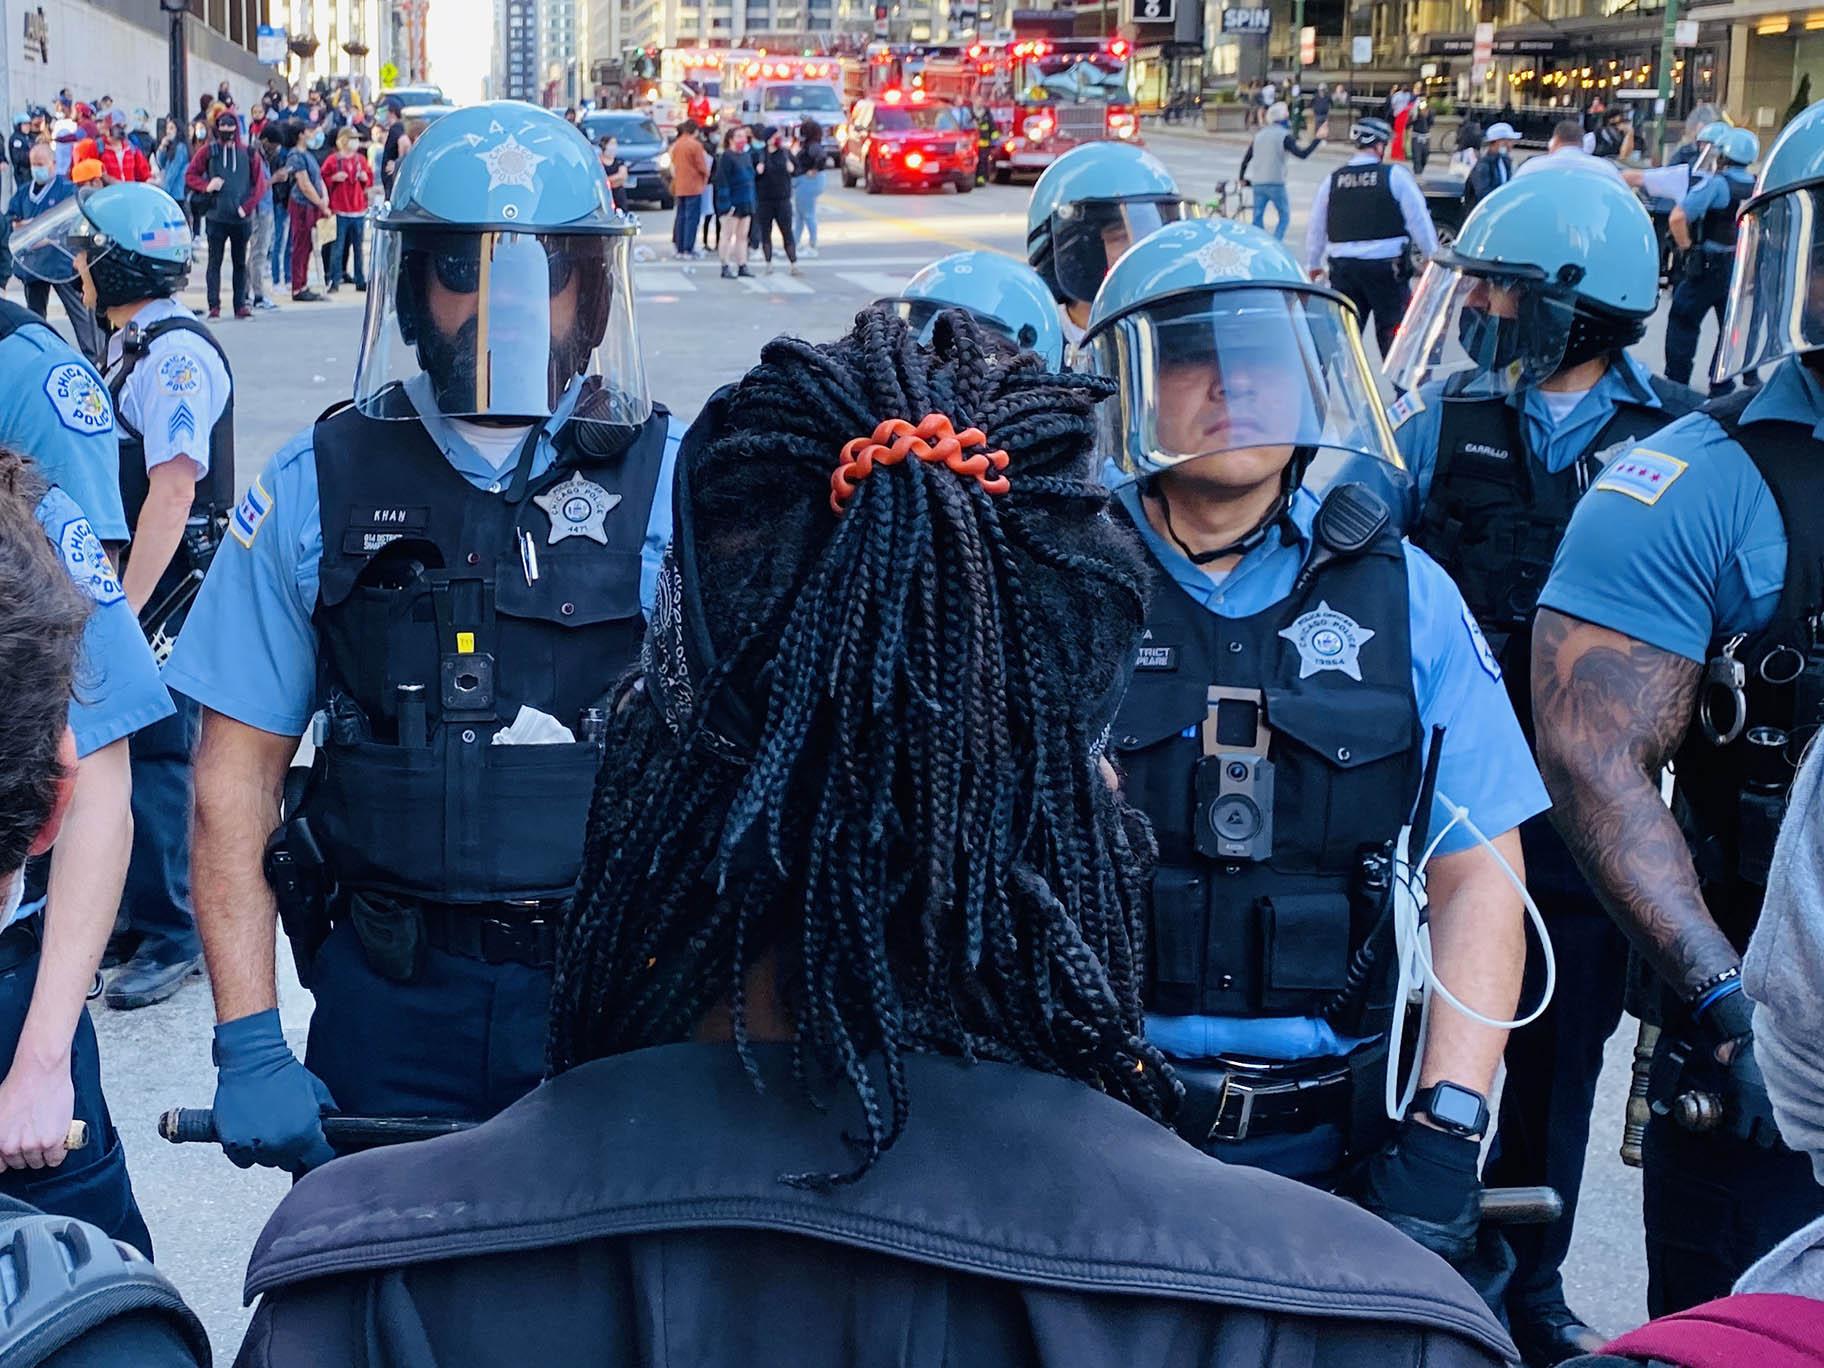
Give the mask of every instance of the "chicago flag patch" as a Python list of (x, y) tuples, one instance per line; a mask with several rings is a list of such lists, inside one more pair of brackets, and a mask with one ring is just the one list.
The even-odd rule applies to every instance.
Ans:
[(1604, 469), (1593, 488), (1623, 494), (1650, 506), (1655, 504), (1688, 467), (1688, 463), (1674, 457), (1642, 448), (1637, 448), (1616, 459)]

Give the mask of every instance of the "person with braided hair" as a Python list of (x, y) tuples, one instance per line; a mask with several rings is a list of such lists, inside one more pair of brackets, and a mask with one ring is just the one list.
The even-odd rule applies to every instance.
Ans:
[(1102, 750), (1146, 603), (1140, 546), (1106, 511), (1092, 422), (1107, 381), (1049, 373), (958, 309), (938, 315), (926, 346), (887, 306), (873, 307), (836, 343), (774, 340), (744, 380), (714, 395), (679, 452), (671, 543), (641, 664), (617, 687), (576, 899), (559, 932), (546, 1084), (478, 1130), (421, 1145), (354, 1155), (304, 1177), (259, 1239), (246, 1286), (263, 1298), (238, 1361), (247, 1368), (338, 1362), (720, 1365), (1209, 1364), (1506, 1363), (1509, 1347), (1485, 1308), (1433, 1257), (1350, 1205), (1271, 1175), (1212, 1162), (1170, 1133), (1180, 1085), (1142, 1029), (1143, 913), (1151, 835), (1115, 788)]

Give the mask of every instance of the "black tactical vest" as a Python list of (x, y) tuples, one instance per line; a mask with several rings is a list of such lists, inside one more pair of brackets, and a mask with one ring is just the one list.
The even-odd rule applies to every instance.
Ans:
[(1326, 220), (1326, 234), (1330, 243), (1376, 240), (1405, 237), (1408, 231), (1398, 202), (1391, 188), (1392, 166), (1383, 162), (1370, 165), (1346, 165), (1332, 173)]
[[(1152, 959), (1146, 1005), (1157, 1013), (1250, 1017), (1319, 1015), (1343, 988), (1352, 958), (1373, 929), (1382, 909), (1386, 853), (1409, 817), (1420, 781), (1421, 730), (1413, 685), (1406, 570), (1397, 532), (1388, 530), (1357, 554), (1328, 561), (1301, 590), (1258, 615), (1233, 621), (1210, 613), (1153, 563), (1152, 605), (1132, 680), (1112, 728), (1129, 798), (1151, 818), (1158, 836), (1160, 861), (1152, 892)], [(1198, 824), (1211, 822), (1213, 805), (1241, 797), (1270, 810), (1270, 852), (1257, 859), (1216, 859), (1199, 851)], [(1217, 750), (1258, 744), (1257, 724), (1265, 729), (1270, 776), (1254, 787), (1230, 780), (1234, 754), (1206, 755), (1205, 722)], [(1384, 1001), (1364, 1021), (1367, 1035), (1383, 1030), (1389, 1018)], [(1242, 698), (1212, 699), (1215, 690), (1258, 691), (1259, 713)], [(1356, 669), (1309, 667), (1326, 652)]]
[(234, 399), (231, 368), (224, 349), (203, 324), (190, 317), (173, 317), (161, 320), (143, 331), (129, 326), (121, 361), (108, 382), (119, 434), (121, 492), (129, 534), (133, 532), (149, 492), (149, 474), (146, 467), (143, 434), (126, 419), (120, 400), (126, 385), (156, 339), (169, 332), (182, 331), (197, 334), (217, 353), (230, 377), (230, 391), (222, 412), (208, 435), (209, 470), (195, 485), (191, 516), (212, 517), (228, 512), (234, 505)]
[(1532, 619), (1542, 590), (1574, 508), (1615, 448), (1650, 434), (1698, 405), (1695, 393), (1654, 376), (1651, 383), (1664, 409), (1623, 401), (1577, 459), (1561, 471), (1549, 472), (1529, 454), (1521, 412), (1503, 397), (1458, 397), (1459, 378), (1453, 376), (1443, 392), (1437, 455), (1428, 497), (1412, 539), (1450, 573), (1496, 654), (1523, 719), (1531, 717), (1527, 691)]
[(1753, 182), (1743, 185), (1726, 175), (1722, 177), (1730, 195), (1724, 204), (1708, 209), (1700, 221), (1698, 236), (1702, 243), (1721, 248), (1734, 249), (1738, 238), (1740, 206), (1754, 194)]
[[(453, 469), (420, 423), (371, 418), (347, 406), (325, 415), (313, 432), (324, 552), (317, 609), (318, 699), (330, 722), (305, 808), (334, 879), (346, 890), (367, 888), (452, 904), (568, 896), (578, 874), (585, 820), (599, 757), (582, 721), (585, 710), (599, 706), (638, 653), (644, 630), (640, 599), (641, 551), (663, 459), (669, 416), (660, 407), (626, 444), (596, 451), (575, 424), (562, 431), (556, 465), (515, 498), (478, 489)], [(575, 743), (492, 745), (493, 733), (512, 722), (522, 705), (550, 714), (579, 737)], [(569, 530), (567, 507), (586, 517), (590, 503), (610, 505), (599, 526), (606, 543)]]
[[(1677, 753), (1675, 803), (1711, 915), (1739, 951), (1744, 949), (1759, 913), (1773, 849), (1796, 762), (1824, 720), (1824, 529), (1816, 511), (1824, 506), (1824, 443), (1814, 437), (1809, 424), (1760, 419), (1743, 426), (1740, 415), (1758, 391), (1745, 389), (1706, 406), (1707, 411), (1749, 455), (1774, 497), (1789, 541), (1781, 595), (1769, 624), (1758, 632), (1718, 639), (1710, 649), (1712, 664), (1727, 657), (1743, 666), (1746, 715), (1739, 736), (1725, 745), (1712, 744), (1696, 718)], [(1698, 702), (1712, 706), (1714, 719), (1727, 730), (1733, 708), (1707, 671)]]

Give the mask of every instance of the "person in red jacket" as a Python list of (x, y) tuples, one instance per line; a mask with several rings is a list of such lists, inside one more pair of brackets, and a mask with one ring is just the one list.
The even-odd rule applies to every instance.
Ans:
[(103, 129), (103, 144), (99, 156), (108, 183), (123, 182), (149, 182), (153, 180), (152, 168), (145, 154), (126, 138), (128, 121), (124, 112), (111, 110)]
[(356, 130), (345, 126), (336, 134), (336, 150), (323, 162), (322, 173), (328, 189), (329, 207), (336, 217), (336, 234), (328, 277), (328, 291), (333, 294), (339, 287), (348, 268), (348, 256), (352, 249), (354, 286), (359, 293), (366, 290), (364, 263), (364, 231), (369, 189), (373, 182), (371, 164), (358, 150)]
[(224, 108), (212, 119), (212, 138), (197, 148), (185, 173), (185, 185), (192, 195), (206, 198), (207, 207), (202, 210), (208, 246), (205, 280), (209, 318), (220, 317), (220, 280), (223, 245), (229, 246), (232, 262), (233, 305), (236, 318), (251, 318), (247, 281), (247, 249), (257, 205), (268, 181), (263, 159), (251, 153), (241, 138), (239, 119)]

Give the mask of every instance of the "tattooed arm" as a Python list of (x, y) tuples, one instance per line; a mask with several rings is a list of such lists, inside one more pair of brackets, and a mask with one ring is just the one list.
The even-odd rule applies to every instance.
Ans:
[(1661, 798), (1658, 775), (1692, 721), (1701, 666), (1620, 633), (1543, 608), (1535, 622), (1531, 680), (1540, 770), (1554, 802), (1551, 818), (1608, 911), (1662, 977), (1680, 991), (1738, 963), (1739, 956), (1712, 919), (1702, 899), (1692, 862), (1676, 819)]

